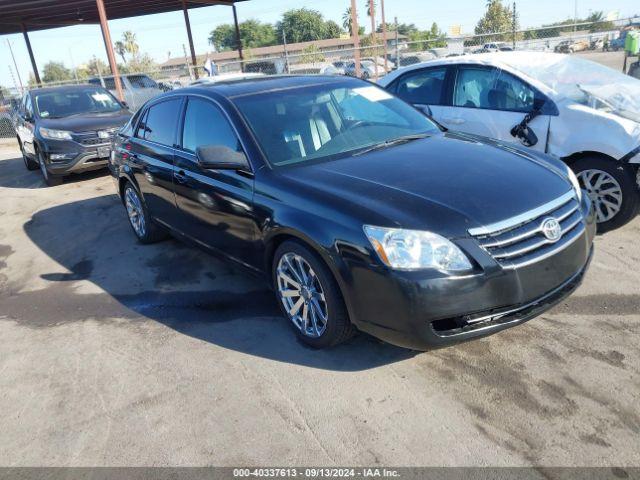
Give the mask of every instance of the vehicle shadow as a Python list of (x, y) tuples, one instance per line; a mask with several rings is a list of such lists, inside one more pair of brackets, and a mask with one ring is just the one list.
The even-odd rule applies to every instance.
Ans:
[[(272, 292), (268, 289), (264, 280), (203, 252), (174, 240), (144, 246), (137, 243), (117, 196), (109, 195), (56, 206), (39, 211), (23, 227), (29, 238), (45, 253), (61, 265), (59, 270), (39, 274), (46, 282), (46, 288), (32, 293), (18, 292), (3, 302), (8, 315), (33, 328), (41, 328), (64, 323), (85, 321), (90, 318), (99, 321), (127, 320), (132, 326), (149, 318), (181, 333), (228, 349), (277, 361), (303, 365), (314, 368), (344, 371), (364, 370), (410, 358), (415, 352), (395, 347), (363, 334), (345, 344), (329, 350), (314, 350), (298, 341), (287, 321), (281, 315)], [(98, 293), (87, 293), (78, 282), (90, 281), (99, 287)]]
[[(14, 158), (0, 159), (0, 188), (32, 189), (47, 188), (40, 170), (28, 171), (23, 160), (19, 155)], [(104, 169), (77, 174), (73, 174), (65, 177), (64, 184), (74, 183), (104, 176), (109, 172), (105, 167)]]

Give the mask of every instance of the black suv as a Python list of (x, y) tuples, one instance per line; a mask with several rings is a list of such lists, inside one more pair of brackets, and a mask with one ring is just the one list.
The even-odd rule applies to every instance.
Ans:
[(16, 132), (21, 151), (26, 167), (30, 170), (40, 169), (48, 186), (61, 185), (64, 175), (102, 168), (106, 166), (111, 150), (110, 146), (112, 137), (131, 117), (129, 110), (104, 88), (90, 85), (74, 85), (68, 86), (33, 89), (25, 94), (18, 108), (16, 119)]
[(357, 328), (399, 345), (421, 349), (433, 345), (444, 345), (489, 334), (521, 323), (545, 311), (571, 293), (580, 282), (591, 258), (596, 219), (589, 199), (565, 164), (551, 157), (471, 135), (446, 132), (409, 105), (373, 84), (349, 77), (265, 77), (184, 89), (162, 95), (148, 103), (116, 137), (110, 167), (133, 230), (142, 244), (160, 240), (169, 232), (268, 275), (283, 313), (303, 341), (317, 348), (344, 342)]

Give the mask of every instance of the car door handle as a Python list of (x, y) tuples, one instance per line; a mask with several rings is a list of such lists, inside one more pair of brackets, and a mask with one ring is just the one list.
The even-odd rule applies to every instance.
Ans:
[(454, 125), (461, 125), (465, 123), (466, 121), (462, 118), (446, 118), (442, 120), (446, 123)]
[(183, 170), (179, 170), (181, 171), (174, 171), (173, 176), (174, 174), (174, 177), (177, 182), (182, 184), (187, 182), (188, 178)]

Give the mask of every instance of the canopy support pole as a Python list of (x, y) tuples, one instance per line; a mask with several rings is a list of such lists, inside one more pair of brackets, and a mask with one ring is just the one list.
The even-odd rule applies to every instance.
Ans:
[(192, 63), (194, 71), (194, 76), (196, 80), (199, 78), (197, 66), (197, 60), (193, 40), (190, 22), (187, 3), (187, 0), (182, 0), (183, 11), (187, 33), (191, 56)]
[(117, 64), (112, 42), (108, 25), (108, 21), (103, 0), (96, 0), (96, 3), (100, 20), (100, 24), (107, 54), (108, 59), (115, 84), (118, 97), (121, 102), (124, 102), (124, 96)]
[(27, 48), (31, 63), (34, 75), (36, 82), (39, 87), (41, 86), (41, 81), (39, 73), (28, 34), (26, 25), (23, 22), (22, 27), (23, 35)]
[(240, 37), (240, 32), (235, 3), (233, 2), (232, 7), (234, 22), (236, 37), (237, 48), (239, 56), (241, 69), (242, 73), (245, 70), (241, 36)]

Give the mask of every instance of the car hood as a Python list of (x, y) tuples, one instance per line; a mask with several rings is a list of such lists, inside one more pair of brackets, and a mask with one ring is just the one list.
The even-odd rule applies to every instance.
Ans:
[(385, 222), (385, 226), (399, 226), (405, 228), (431, 229), (451, 237), (464, 236), (469, 228), (495, 223), (529, 211), (561, 196), (573, 188), (559, 164), (543, 155), (529, 153), (485, 138), (465, 134), (443, 133), (401, 145), (363, 155), (292, 169), (287, 175), (350, 203), (359, 210), (374, 213), (361, 221)]
[(131, 113), (125, 110), (122, 110), (117, 112), (101, 114), (96, 114), (76, 115), (68, 117), (60, 118), (40, 119), (38, 123), (43, 127), (74, 132), (81, 132), (107, 129), (124, 125), (131, 117)]

